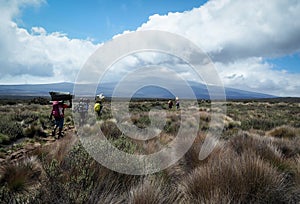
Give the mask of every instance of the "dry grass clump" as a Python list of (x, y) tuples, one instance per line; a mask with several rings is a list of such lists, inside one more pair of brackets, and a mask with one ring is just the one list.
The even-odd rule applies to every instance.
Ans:
[(16, 163), (11, 163), (1, 167), (0, 172), (0, 185), (1, 183), (0, 192), (0, 199), (5, 203), (19, 203), (28, 202), (28, 200), (36, 195), (36, 189), (41, 183), (42, 168), (36, 157), (30, 157)]
[(241, 126), (241, 122), (240, 121), (236, 121), (234, 120), (230, 117), (226, 115), (223, 116), (224, 120), (223, 118), (224, 122), (224, 128), (231, 129), (236, 127), (240, 127)]
[[(222, 153), (224, 145), (222, 141), (218, 141), (214, 138), (202, 132), (201, 132), (194, 140), (192, 145), (180, 160), (163, 171), (165, 176), (170, 180), (176, 183), (185, 178), (183, 177), (188, 174), (198, 167), (204, 165), (210, 160), (212, 160), (216, 158), (219, 158)], [(208, 157), (202, 160), (199, 158), (199, 154), (203, 147), (204, 148), (204, 142), (206, 139), (210, 139), (211, 142), (214, 147), (212, 151), (208, 156)]]
[(148, 177), (141, 179), (141, 180), (137, 185), (132, 187), (126, 196), (127, 198), (125, 203), (138, 204), (144, 203), (145, 204), (168, 204), (178, 203), (182, 200), (183, 196), (182, 192), (180, 192), (173, 187), (173, 188), (167, 184), (167, 182), (162, 179), (149, 176)]
[(88, 203), (128, 203), (130, 189), (137, 185), (143, 177), (137, 176), (127, 175), (114, 172), (99, 165), (98, 168), (98, 173), (95, 175), (97, 176), (94, 180), (94, 186), (90, 190), (88, 197)]
[(243, 154), (250, 153), (254, 153), (264, 159), (269, 160), (280, 160), (282, 156), (280, 152), (277, 147), (273, 144), (272, 140), (270, 140), (267, 138), (251, 134), (247, 132), (240, 132), (240, 133), (230, 139), (227, 144), (229, 149), (231, 149), (240, 155)]
[(78, 140), (78, 138), (73, 135), (66, 135), (58, 142), (45, 146), (42, 148), (36, 150), (35, 152), (38, 156), (40, 159), (47, 160), (47, 162), (49, 162), (53, 160), (55, 160), (59, 163), (61, 163), (69, 152), (73, 147), (73, 146)]
[(277, 127), (267, 132), (266, 135), (278, 138), (292, 138), (299, 137), (300, 135), (300, 129), (297, 129), (293, 127), (286, 125), (282, 125), (284, 126)]
[(200, 118), (202, 121), (209, 122), (211, 120), (211, 116), (210, 113), (209, 113), (205, 111), (201, 111), (199, 112)]
[(285, 159), (288, 158), (294, 158), (300, 155), (300, 137), (295, 137), (297, 138), (289, 139), (282, 138), (280, 139), (275, 139), (273, 140), (273, 144), (279, 149)]
[(212, 137), (208, 135), (207, 135), (202, 132), (203, 133), (198, 134), (198, 135), (195, 139), (191, 147), (184, 156), (183, 161), (184, 159), (185, 167), (184, 165), (186, 172), (190, 172), (191, 171), (197, 167), (208, 162), (211, 159), (219, 156), (219, 155), (222, 150), (223, 143), (219, 141), (216, 140), (215, 146), (213, 150), (208, 156), (208, 157), (203, 160), (200, 160), (199, 158), (199, 154), (204, 143), (205, 139), (210, 139), (205, 137)]
[(104, 122), (101, 125), (101, 130), (105, 137), (109, 138), (116, 139), (122, 135), (122, 133), (114, 122), (108, 120)]
[(277, 172), (275, 168), (258, 157), (254, 155), (243, 155), (239, 156), (235, 153), (229, 150), (227, 152), (223, 152), (222, 158), (209, 160), (207, 164), (196, 168), (196, 169), (183, 180), (183, 187), (187, 197), (190, 202), (203, 203), (266, 203), (288, 202), (288, 198), (286, 194), (289, 190), (284, 182), (284, 175)]
[(291, 152), (296, 150), (292, 148), (298, 148), (290, 143), (290, 141), (286, 141), (281, 139), (274, 139), (267, 137), (259, 136), (247, 133), (248, 132), (243, 132), (229, 140), (226, 147), (234, 151), (239, 155), (254, 155), (260, 158), (267, 163), (268, 163), (281, 172), (289, 174), (292, 170), (292, 167), (286, 156), (288, 152), (284, 152), (283, 149), (287, 148)]
[(298, 189), (300, 192), (300, 155), (296, 158), (295, 159), (294, 161), (295, 165), (295, 182)]

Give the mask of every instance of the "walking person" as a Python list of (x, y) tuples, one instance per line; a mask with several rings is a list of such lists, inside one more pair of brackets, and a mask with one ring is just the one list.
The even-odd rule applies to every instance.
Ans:
[(169, 99), (168, 104), (169, 109), (172, 109), (173, 105), (173, 101), (171, 99), (170, 101)]
[(94, 111), (96, 112), (98, 117), (101, 117), (103, 106), (103, 101), (105, 97), (102, 93), (101, 94), (96, 96), (95, 99)]
[(80, 115), (79, 122), (79, 126), (83, 126), (83, 125), (85, 122), (87, 115), (88, 115), (89, 105), (90, 100), (85, 98), (80, 98), (80, 100), (77, 106), (75, 106), (74, 111), (74, 112), (78, 112)]
[(62, 132), (64, 124), (64, 114), (65, 108), (72, 108), (72, 101), (70, 98), (69, 103), (69, 105), (65, 104), (64, 101), (53, 101), (51, 114), (50, 115), (50, 119), (51, 121), (54, 116), (54, 127), (52, 132), (52, 136), (55, 136), (57, 128), (58, 128), (59, 132), (58, 134), (58, 138), (63, 137)]
[(179, 110), (180, 106), (179, 98), (177, 96), (176, 98), (176, 109)]

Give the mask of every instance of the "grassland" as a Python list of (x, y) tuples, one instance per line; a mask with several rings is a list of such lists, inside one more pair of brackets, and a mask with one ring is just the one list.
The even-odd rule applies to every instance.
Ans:
[[(51, 106), (42, 99), (19, 100), (17, 103), (6, 101), (0, 107), (0, 159), (1, 164), (0, 177), (0, 202), (7, 203), (300, 203), (300, 103), (296, 101), (227, 101), (227, 115), (220, 115), (224, 123), (222, 134), (212, 153), (204, 160), (198, 160), (199, 152), (207, 135), (212, 112), (211, 104), (206, 101), (199, 101), (193, 110), (200, 115), (199, 130), (192, 146), (180, 160), (173, 165), (157, 173), (140, 176), (128, 175), (115, 172), (101, 165), (90, 156), (80, 143), (74, 123), (76, 123), (76, 113), (74, 118), (70, 110), (66, 110), (65, 137), (58, 140), (50, 136), (52, 124), (49, 118)], [(131, 154), (150, 154), (158, 151), (173, 140), (178, 132), (181, 116), (179, 111), (167, 109), (166, 101), (132, 101), (129, 107), (131, 114), (130, 120), (139, 128), (147, 128), (150, 124), (148, 113), (153, 107), (159, 107), (166, 112), (166, 123), (159, 137), (143, 142), (128, 138), (116, 126), (117, 119), (113, 118), (108, 102), (104, 105), (102, 118), (90, 117), (89, 125), (83, 126), (85, 134), (92, 134), (100, 128), (109, 141), (117, 148)], [(91, 107), (89, 112), (90, 116), (94, 114)]]

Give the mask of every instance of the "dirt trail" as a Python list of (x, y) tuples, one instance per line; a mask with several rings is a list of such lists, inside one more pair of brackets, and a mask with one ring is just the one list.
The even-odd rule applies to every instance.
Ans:
[(53, 136), (49, 136), (45, 138), (38, 138), (38, 140), (33, 143), (29, 143), (24, 145), (22, 148), (15, 150), (11, 150), (12, 152), (7, 154), (5, 158), (0, 159), (0, 164), (1, 166), (12, 162), (17, 162), (27, 157), (28, 156), (33, 156), (35, 151), (40, 149), (43, 150), (54, 151), (59, 148), (62, 148), (63, 145), (66, 151), (68, 151), (78, 140), (78, 138), (75, 132), (75, 128), (68, 126), (70, 127), (65, 127), (64, 133), (65, 133), (63, 137), (59, 139), (54, 138)]

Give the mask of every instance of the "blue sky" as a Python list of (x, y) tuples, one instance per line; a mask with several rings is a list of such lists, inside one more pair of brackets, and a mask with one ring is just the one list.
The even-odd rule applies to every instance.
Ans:
[(71, 38), (79, 38), (83, 39), (90, 38), (94, 40), (94, 42), (104, 42), (111, 39), (114, 35), (122, 33), (125, 30), (134, 30), (144, 23), (148, 21), (149, 16), (156, 14), (164, 15), (170, 12), (183, 12), (202, 5), (207, 1), (199, 0), (190, 0), (186, 1), (180, 0), (130, 0), (122, 1), (118, 0), (114, 1), (110, 0), (80, 0), (76, 1), (72, 0), (65, 0), (61, 1), (57, 0), (50, 0), (46, 3), (42, 4), (39, 8), (29, 7), (23, 10), (22, 15), (20, 19), (16, 18), (22, 26), (29, 30), (35, 26), (42, 26), (49, 32), (54, 32), (58, 31), (66, 34)]
[(299, 52), (297, 53), (288, 55), (274, 58), (266, 59), (266, 61), (274, 65), (274, 69), (281, 70), (285, 70), (292, 73), (299, 73), (300, 71), (300, 54)]
[[(279, 0), (266, 1), (256, 0), (249, 1), (237, 0), (138, 0), (115, 1), (111, 0), (77, 0), (0, 0), (0, 84), (49, 83), (66, 81), (73, 82), (82, 67), (89, 57), (103, 44), (125, 33), (146, 30), (156, 30), (167, 31), (185, 37), (198, 46), (211, 58), (225, 86), (281, 96), (300, 96), (300, 20), (300, 1), (296, 0), (285, 1)], [(126, 64), (131, 66), (136, 62), (126, 61), (120, 69), (126, 70)]]

